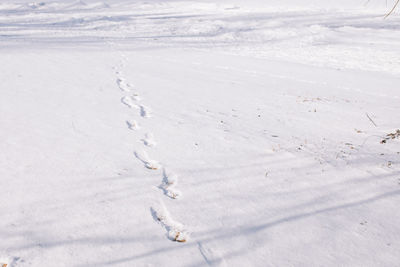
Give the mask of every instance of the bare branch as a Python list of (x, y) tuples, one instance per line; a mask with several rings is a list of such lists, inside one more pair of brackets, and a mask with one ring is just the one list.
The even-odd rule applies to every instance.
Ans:
[[(376, 123), (374, 122), (368, 114), (367, 112), (366, 114), (367, 118), (371, 121), (374, 126), (377, 127)], [(400, 1), (400, 0), (399, 0), (399, 1)]]
[(395, 4), (389, 13), (385, 15), (384, 19), (385, 17), (385, 19), (393, 13), (400, 1), (400, 0), (397, 0)]

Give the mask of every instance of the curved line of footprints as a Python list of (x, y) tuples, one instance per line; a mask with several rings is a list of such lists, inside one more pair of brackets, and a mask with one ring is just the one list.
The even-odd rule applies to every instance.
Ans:
[[(129, 108), (138, 110), (141, 119), (152, 118), (151, 109), (142, 104), (142, 99), (139, 95), (135, 87), (126, 80), (121, 71), (127, 58), (125, 55), (121, 54), (122, 58), (121, 64), (116, 72), (116, 83), (119, 88), (124, 94), (120, 102)], [(144, 167), (151, 170), (162, 170), (162, 181), (159, 187), (165, 195), (172, 199), (177, 199), (181, 196), (181, 192), (176, 189), (178, 181), (178, 177), (175, 173), (167, 171), (158, 161), (149, 158), (148, 155), (144, 149), (141, 153), (135, 151), (134, 154), (137, 159), (143, 163)], [(186, 242), (189, 236), (188, 232), (185, 228), (183, 224), (173, 220), (170, 215), (163, 202), (161, 201), (158, 207), (151, 207), (151, 213), (154, 219), (167, 231), (167, 235), (170, 240), (178, 242)], [(157, 144), (152, 133), (146, 133), (141, 140), (146, 147), (151, 148), (156, 146)], [(140, 130), (141, 128), (137, 120), (127, 120), (126, 124), (129, 130)]]

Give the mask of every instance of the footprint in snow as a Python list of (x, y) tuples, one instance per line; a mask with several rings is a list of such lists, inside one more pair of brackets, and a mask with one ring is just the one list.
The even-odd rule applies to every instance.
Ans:
[(161, 164), (154, 160), (150, 160), (146, 152), (142, 151), (144, 152), (140, 155), (139, 153), (135, 152), (134, 153), (136, 158), (140, 160), (144, 165), (147, 168), (153, 170), (157, 170), (161, 168), (162, 167)]
[(136, 103), (134, 102), (138, 100), (134, 97), (136, 96), (124, 96), (121, 100), (122, 103), (126, 105), (130, 108), (142, 108), (136, 104)]
[(164, 191), (164, 194), (173, 199), (176, 199), (180, 197), (181, 196), (181, 192), (175, 189), (175, 187), (177, 184), (178, 180), (178, 176), (175, 174), (171, 172), (168, 172), (165, 168), (163, 171), (163, 179), (162, 184), (158, 187)]
[(142, 140), (146, 146), (153, 147), (157, 144), (156, 143), (154, 140), (153, 134), (149, 133), (146, 133), (145, 136), (144, 140), (143, 138)]
[(12, 267), (19, 262), (24, 262), (24, 261), (17, 257), (0, 257), (0, 267)]
[(127, 120), (126, 123), (129, 129), (132, 130), (136, 130), (140, 129), (140, 128), (137, 122), (134, 120), (131, 121)]
[(173, 220), (162, 202), (161, 202), (158, 208), (153, 208), (152, 206), (150, 210), (154, 220), (159, 223), (164, 227), (167, 232), (167, 236), (171, 241), (180, 242), (185, 242), (187, 241), (189, 237), (189, 233), (188, 232), (182, 224)]
[(131, 85), (125, 81), (126, 80), (122, 78), (118, 78), (117, 81), (117, 83), (119, 87), (122, 91), (128, 92), (131, 91)]
[(141, 116), (146, 118), (151, 117), (150, 110), (150, 109), (142, 105), (140, 107), (140, 114)]
[(225, 261), (217, 252), (212, 250), (201, 243), (199, 241), (198, 246), (199, 250), (201, 254), (205, 260), (208, 265), (211, 266), (226, 267), (226, 265)]

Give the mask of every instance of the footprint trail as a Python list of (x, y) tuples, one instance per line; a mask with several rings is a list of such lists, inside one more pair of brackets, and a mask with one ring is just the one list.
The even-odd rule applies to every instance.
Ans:
[[(137, 109), (142, 120), (153, 116), (150, 108), (142, 104), (141, 99), (137, 93), (135, 88), (128, 82), (122, 74), (121, 69), (125, 67), (125, 64), (128, 59), (127, 56), (120, 52), (121, 58), (119, 65), (114, 67), (116, 78), (116, 83), (119, 89), (124, 92), (124, 94), (121, 99), (121, 103), (127, 106), (127, 107)], [(167, 232), (168, 239), (178, 242), (186, 242), (189, 236), (188, 232), (182, 224), (172, 219), (163, 202), (161, 202), (158, 208), (150, 208), (152, 215), (156, 222), (162, 225)], [(164, 168), (161, 185), (157, 186), (162, 190), (164, 195), (172, 199), (177, 199), (181, 197), (181, 192), (175, 188), (178, 182), (178, 177), (175, 173), (169, 172)], [(142, 162), (145, 168), (152, 170), (161, 170), (163, 167), (158, 161), (150, 159), (147, 153), (143, 149), (142, 153), (134, 152), (135, 157)], [(157, 144), (152, 133), (148, 131), (141, 140), (146, 147), (150, 148), (154, 148)], [(139, 124), (135, 119), (126, 120), (127, 129), (134, 130), (140, 130)], [(212, 258), (211, 256), (205, 257), (206, 252), (201, 252), (207, 263), (212, 262), (206, 258)]]

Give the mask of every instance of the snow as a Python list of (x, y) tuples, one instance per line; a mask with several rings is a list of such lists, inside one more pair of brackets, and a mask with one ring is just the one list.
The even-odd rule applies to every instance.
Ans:
[(0, 263), (8, 267), (33, 266), (397, 266), (400, 261), (400, 138), (380, 142), (400, 128), (400, 19), (397, 12), (386, 19), (382, 18), (395, 1), (336, 1), (296, 0), (150, 1), (113, 0), (109, 1), (45, 1), (5, 0), (0, 3), (0, 186)]

